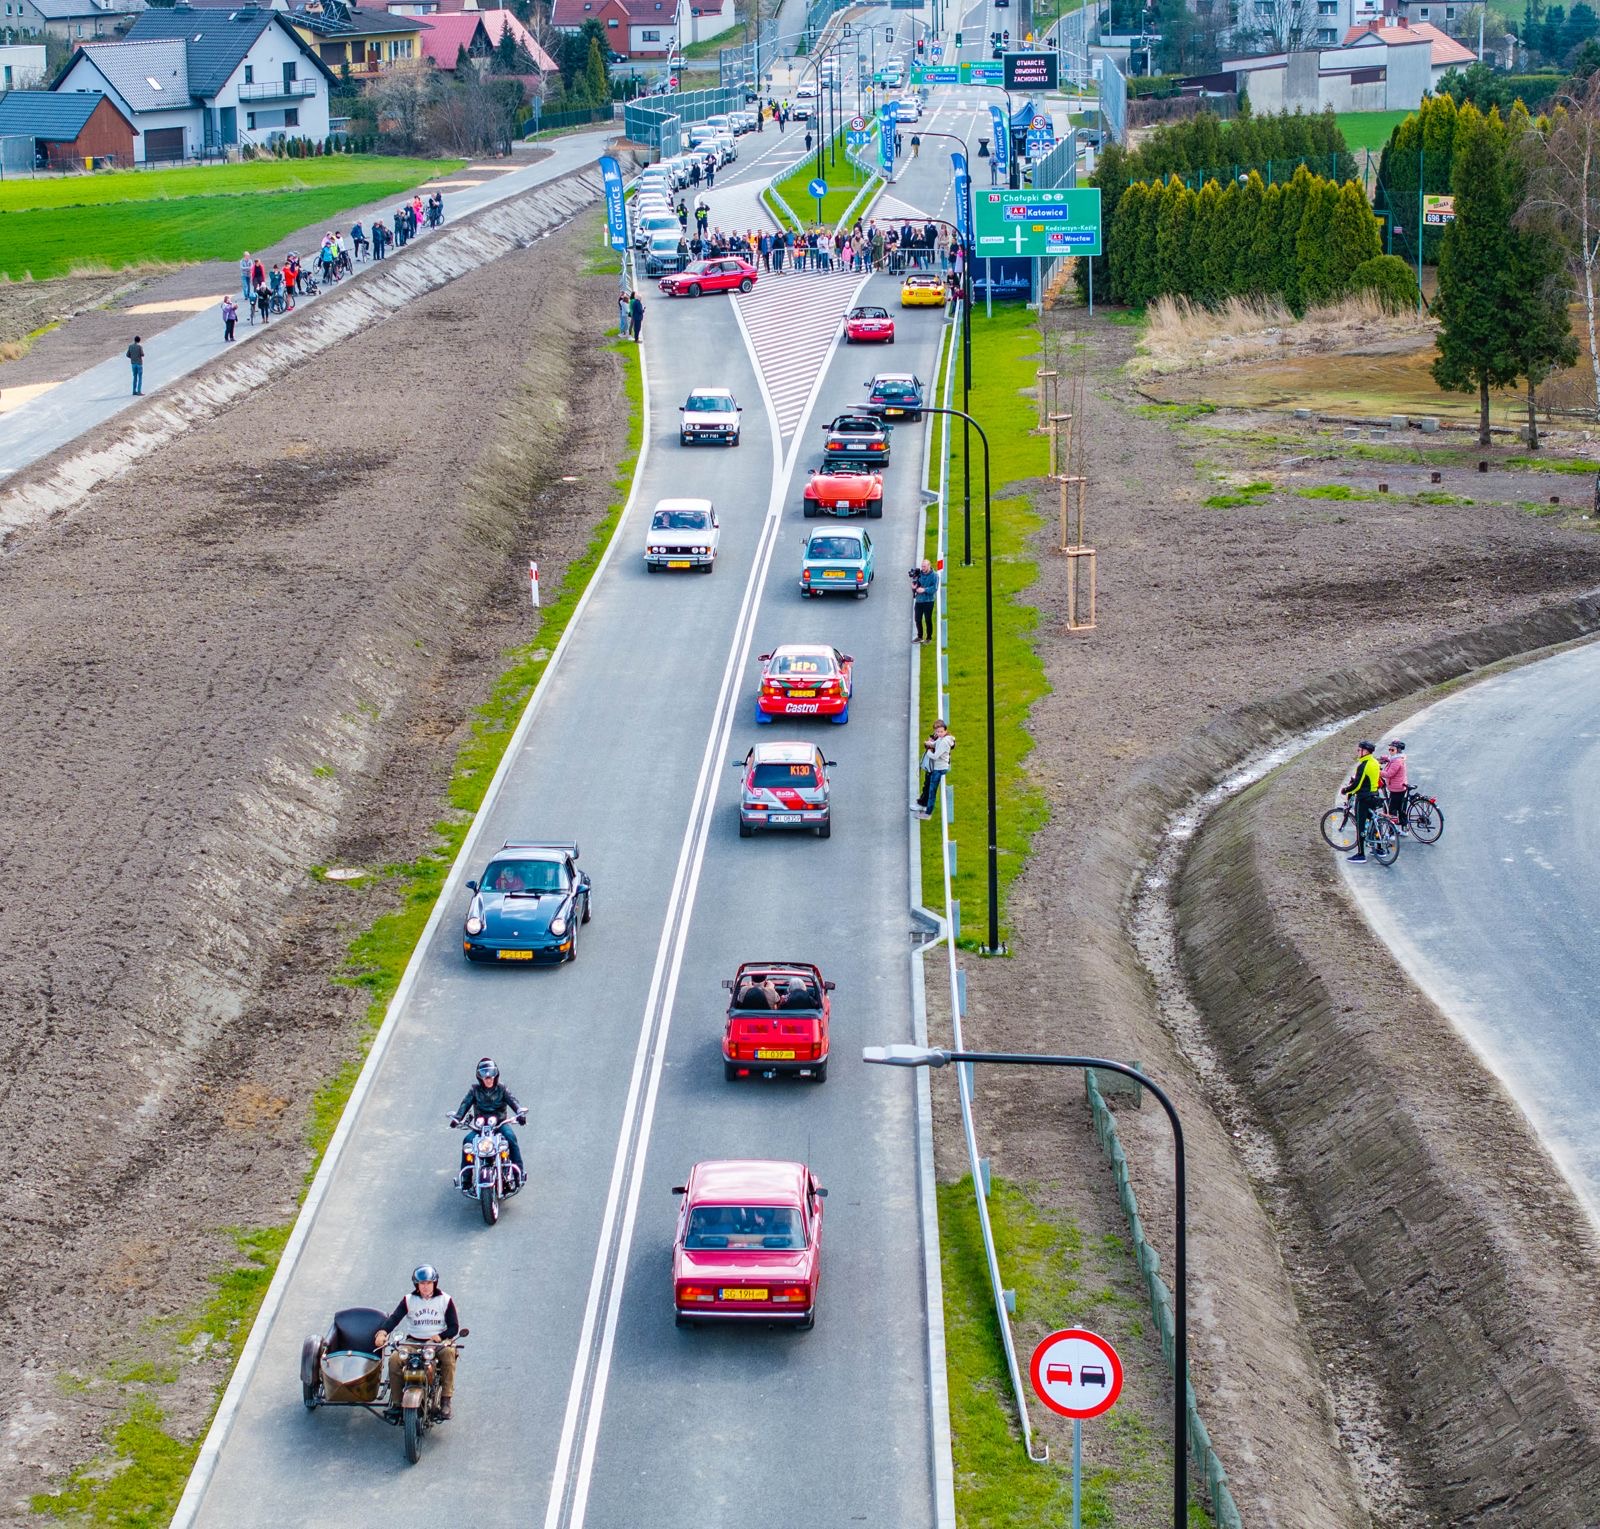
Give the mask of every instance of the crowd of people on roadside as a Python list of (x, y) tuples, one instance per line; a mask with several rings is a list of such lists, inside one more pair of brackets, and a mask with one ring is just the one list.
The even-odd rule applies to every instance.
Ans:
[(794, 231), (727, 230), (709, 227), (709, 208), (701, 197), (693, 210), (694, 234), (689, 234), (690, 208), (681, 200), (677, 212), (690, 260), (730, 255), (744, 258), (765, 273), (781, 273), (787, 268), (793, 270), (869, 272), (888, 270), (951, 271), (954, 243), (932, 222), (918, 228), (907, 221), (899, 226), (858, 219), (850, 229)]
[(395, 210), (391, 222), (374, 217), (370, 232), (357, 220), (348, 231), (330, 230), (325, 235), (312, 262), (317, 274), (309, 273), (297, 252), (290, 251), (281, 263), (267, 264), (263, 258), (245, 251), (240, 260), (240, 296), (237, 303), (230, 293), (221, 302), (225, 342), (233, 342), (241, 304), (252, 322), (268, 323), (273, 312), (283, 313), (295, 309), (297, 295), (317, 293), (322, 285), (331, 285), (351, 274), (358, 263), (383, 260), (390, 245), (404, 246), (425, 228), (438, 229), (443, 223), (443, 194), (435, 191), (425, 202), (419, 193)]

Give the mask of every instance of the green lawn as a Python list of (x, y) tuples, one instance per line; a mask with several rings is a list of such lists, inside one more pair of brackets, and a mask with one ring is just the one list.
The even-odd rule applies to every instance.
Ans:
[(339, 224), (351, 208), (408, 190), (431, 178), (459, 170), (463, 162), (343, 155), (305, 161), (269, 161), (192, 169), (116, 173), (91, 177), (11, 181), (0, 184), (0, 273), (11, 279), (47, 279), (81, 267), (117, 270), (152, 263), (182, 264), (217, 259), (236, 259), (246, 249), (266, 248), (307, 223)]
[(810, 195), (809, 184), (817, 174), (817, 157), (815, 152), (801, 160), (794, 168), (776, 182), (775, 189), (807, 227), (836, 227), (866, 181), (866, 177), (846, 158), (844, 136), (841, 131), (834, 143), (834, 163), (827, 164), (828, 149), (823, 150), (824, 168), (822, 176), (830, 190), (822, 200), (820, 220), (817, 199)]
[[(1029, 553), (1028, 538), (1043, 523), (1028, 494), (1017, 487), (1048, 472), (1047, 439), (1032, 433), (1037, 417), (1032, 396), (1040, 344), (1034, 316), (1023, 304), (996, 304), (991, 319), (977, 311), (973, 326), (973, 383), (969, 410), (988, 436), (991, 455), (998, 825), (1002, 910), (1007, 888), (1021, 871), (1033, 834), (1046, 821), (1046, 802), (1026, 769), (1033, 742), (1026, 728), (1031, 705), (1050, 688), (1032, 640), (1039, 614), (1028, 598), (1040, 569)], [(952, 420), (948, 552), (950, 726), (959, 742), (948, 783), (954, 787), (953, 835), (959, 850), (953, 893), (961, 904), (962, 943), (970, 947), (986, 943), (987, 909), (985, 740), (987, 687), (984, 646), (983, 453), (976, 434), (972, 442), (972, 568), (962, 567), (963, 476), (960, 423)], [(937, 819), (923, 829), (923, 881), (925, 901), (938, 910), (942, 879)], [(922, 716), (928, 728), (937, 714), (936, 675), (929, 648), (922, 666)], [(936, 557), (936, 522), (930, 513), (927, 557)], [(961, 408), (959, 378), (953, 405)]]
[(1379, 151), (1385, 146), (1393, 129), (1411, 113), (1403, 110), (1337, 114), (1336, 120), (1350, 150), (1356, 154), (1364, 150)]

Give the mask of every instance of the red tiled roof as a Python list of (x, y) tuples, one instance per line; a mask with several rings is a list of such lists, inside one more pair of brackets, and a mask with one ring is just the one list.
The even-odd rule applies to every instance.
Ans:
[(511, 10), (501, 9), (479, 11), (491, 44), (498, 45), (502, 34), (508, 30), (520, 41), (541, 73), (552, 73), (558, 66)]
[(676, 13), (676, 0), (554, 0), (552, 11), (552, 23), (555, 27), (577, 29), (588, 19), (601, 17), (605, 11), (614, 6), (622, 10), (631, 22), (640, 23), (660, 20), (669, 25), (673, 23)]
[(415, 18), (421, 25), (420, 42), (423, 55), (438, 67), (448, 70), (455, 68), (461, 49), (465, 48), (470, 52), (475, 39), (485, 31), (479, 13), (464, 12), (456, 14), (436, 14)]
[(1473, 62), (1476, 56), (1471, 50), (1429, 23), (1417, 22), (1394, 24), (1372, 22), (1349, 29), (1343, 40), (1347, 48), (1372, 38), (1388, 46), (1401, 46), (1426, 41), (1431, 45), (1431, 65), (1437, 68)]

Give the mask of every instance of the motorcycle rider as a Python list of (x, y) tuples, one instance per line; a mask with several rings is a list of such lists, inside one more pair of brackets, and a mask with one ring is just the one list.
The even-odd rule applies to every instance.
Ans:
[[(514, 1115), (518, 1124), (526, 1125), (527, 1111), (509, 1090), (500, 1083), (498, 1066), (491, 1057), (483, 1057), (477, 1065), (475, 1079), (448, 1123), (453, 1128), (459, 1128), (464, 1121), (479, 1116), (495, 1115), (500, 1121), (499, 1129), (509, 1147), (512, 1166), (519, 1180), (525, 1180), (526, 1176), (519, 1142), (508, 1118)], [(466, 1141), (463, 1137), (460, 1171), (464, 1174), (468, 1168)]]
[[(393, 1337), (398, 1341), (433, 1341), (441, 1379), (440, 1420), (451, 1419), (457, 1356), (453, 1341), (461, 1329), (453, 1298), (440, 1288), (438, 1271), (431, 1264), (422, 1264), (412, 1271), (413, 1288), (385, 1320), (385, 1326), (376, 1333), (375, 1340), (380, 1349)], [(404, 1354), (398, 1346), (388, 1357), (389, 1413), (398, 1415), (403, 1387), (402, 1373)]]

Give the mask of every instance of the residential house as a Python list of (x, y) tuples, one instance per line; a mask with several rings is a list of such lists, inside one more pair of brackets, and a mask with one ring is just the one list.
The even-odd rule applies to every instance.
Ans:
[(21, 32), (44, 32), (71, 42), (119, 37), (146, 8), (146, 0), (0, 0), (3, 5), (3, 19), (0, 25)]
[(1389, 44), (1379, 43), (1224, 59), (1218, 74), (1186, 80), (1183, 84), (1209, 91), (1247, 91), (1253, 110), (1262, 113), (1333, 110), (1343, 112), (1414, 110), (1434, 85), (1428, 39), (1409, 38)]
[(665, 58), (682, 47), (718, 35), (734, 26), (733, 0), (553, 0), (551, 22), (557, 30), (578, 32), (588, 20), (599, 20), (604, 27), (612, 50), (630, 59)]
[(420, 18), (358, 7), (341, 0), (313, 0), (289, 13), (288, 19), (328, 67), (342, 77), (346, 71), (355, 79), (371, 79), (400, 64), (422, 60), (424, 53), (420, 42), (423, 24)]
[(32, 140), (31, 164), (12, 168), (52, 168), (81, 167), (87, 159), (127, 166), (135, 162), (135, 141), (139, 133), (134, 124), (106, 95), (86, 92), (65, 95), (47, 90), (12, 90), (0, 99), (0, 139)]
[(480, 70), (487, 68), (492, 48), (487, 32), (477, 11), (452, 14), (440, 14), (419, 18), (422, 28), (419, 38), (423, 56), (441, 70), (454, 70), (463, 51)]
[(124, 41), (86, 45), (77, 49), (53, 89), (60, 93), (101, 92), (139, 129), (136, 158), (143, 162), (217, 155), (244, 143), (265, 145), (278, 136), (324, 138), (329, 132), (329, 91), (334, 78), (282, 14), (250, 7), (229, 12), (185, 6), (150, 9), (139, 17)]
[(498, 48), (503, 35), (509, 31), (522, 44), (541, 76), (555, 72), (558, 66), (513, 12), (507, 9), (490, 9), (477, 12), (481, 18), (492, 46)]
[(45, 44), (14, 44), (0, 45), (0, 92), (33, 88), (44, 83), (47, 54)]
[(1343, 39), (1345, 49), (1362, 49), (1428, 46), (1430, 87), (1435, 89), (1443, 75), (1453, 68), (1464, 68), (1476, 60), (1475, 52), (1426, 21), (1410, 22), (1404, 15), (1371, 20), (1348, 31)]

